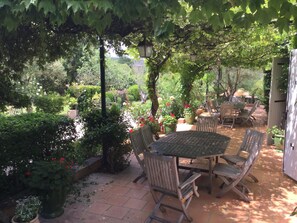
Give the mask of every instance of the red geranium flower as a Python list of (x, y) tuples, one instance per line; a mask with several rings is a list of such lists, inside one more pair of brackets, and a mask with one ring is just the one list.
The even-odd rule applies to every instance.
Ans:
[(23, 174), (27, 177), (31, 176), (31, 172), (29, 171), (27, 171)]
[(149, 116), (148, 119), (150, 122), (154, 122), (154, 117), (153, 116)]
[(166, 106), (169, 107), (171, 105), (170, 102), (166, 102)]
[(184, 107), (185, 108), (189, 108), (192, 107), (188, 104), (185, 104)]
[(175, 115), (172, 113), (170, 113), (170, 116), (175, 118)]
[(129, 129), (129, 132), (132, 133), (134, 131), (131, 127), (131, 129)]

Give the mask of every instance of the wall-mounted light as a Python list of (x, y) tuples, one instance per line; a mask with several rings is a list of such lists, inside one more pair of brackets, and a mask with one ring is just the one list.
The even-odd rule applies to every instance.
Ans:
[(144, 40), (138, 44), (138, 48), (139, 54), (141, 58), (147, 58), (151, 56), (153, 51), (153, 46), (150, 42), (146, 41), (146, 39), (144, 36)]

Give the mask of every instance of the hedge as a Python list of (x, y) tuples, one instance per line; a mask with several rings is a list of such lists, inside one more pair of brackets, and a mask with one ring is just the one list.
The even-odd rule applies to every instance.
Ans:
[(10, 192), (16, 189), (15, 187), (20, 186), (19, 178), (25, 173), (30, 160), (48, 160), (54, 156), (58, 157), (63, 155), (71, 149), (71, 144), (76, 138), (76, 132), (74, 124), (72, 120), (64, 116), (40, 113), (30, 113), (16, 116), (10, 116), (8, 117), (0, 116), (0, 148), (1, 152), (0, 165), (1, 170), (0, 175), (0, 190)]

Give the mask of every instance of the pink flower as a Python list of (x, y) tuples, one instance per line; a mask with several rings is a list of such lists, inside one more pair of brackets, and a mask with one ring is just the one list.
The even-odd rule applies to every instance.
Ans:
[(132, 133), (134, 131), (131, 127), (131, 129), (129, 129), (129, 133)]

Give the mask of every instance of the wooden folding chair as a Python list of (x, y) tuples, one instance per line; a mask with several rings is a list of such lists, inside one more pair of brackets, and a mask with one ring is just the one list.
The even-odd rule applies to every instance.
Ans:
[(143, 141), (145, 145), (147, 150), (149, 150), (148, 145), (155, 141), (153, 135), (152, 130), (151, 132), (151, 127), (148, 125), (143, 126), (140, 130), (143, 138)]
[(142, 173), (132, 181), (135, 183), (142, 178), (146, 178), (144, 163), (143, 154), (146, 149), (146, 147), (143, 141), (142, 135), (140, 129), (136, 130), (135, 130), (131, 133), (130, 134), (130, 138), (132, 146), (133, 151), (136, 158), (138, 162), (142, 169)]
[(221, 105), (220, 112), (220, 119), (222, 123), (223, 126), (228, 126), (232, 128), (233, 128), (237, 115), (238, 115), (236, 109), (235, 109), (233, 104), (229, 103), (224, 103)]
[(217, 128), (218, 120), (216, 117), (199, 117), (196, 124), (196, 130), (199, 131), (212, 132), (216, 133), (217, 132)]
[(213, 169), (213, 173), (215, 174), (224, 182), (219, 193), (218, 193), (217, 197), (221, 197), (226, 193), (231, 190), (241, 197), (244, 201), (249, 202), (252, 200), (249, 198), (247, 193), (248, 193), (252, 192), (250, 190), (243, 182), (244, 177), (248, 175), (256, 160), (260, 152), (261, 145), (257, 142), (252, 142), (252, 145), (247, 159), (241, 167), (236, 166), (224, 163), (217, 163)]
[(245, 124), (249, 122), (250, 122), (252, 126), (254, 125), (255, 117), (254, 118), (253, 114), (259, 105), (260, 103), (259, 99), (258, 101), (256, 101), (250, 111), (247, 111), (240, 113), (239, 114), (236, 118), (236, 120), (240, 120), (241, 122), (241, 124)]
[[(257, 142), (261, 147), (263, 140), (264, 134), (255, 130), (249, 129), (247, 129), (244, 136), (243, 140), (236, 154), (232, 155), (224, 155), (220, 157), (225, 160), (228, 164), (239, 166), (242, 166), (247, 159), (247, 157), (246, 157), (250, 152), (252, 148), (252, 144), (253, 142)], [(253, 181), (257, 183), (259, 181), (258, 180), (255, 176), (250, 173), (249, 174), (248, 176), (253, 179)]]
[[(160, 217), (156, 215), (159, 208), (163, 213), (167, 210), (164, 208), (169, 208), (182, 213), (177, 222), (181, 223), (185, 217), (187, 221), (191, 222), (192, 220), (187, 211), (187, 209), (191, 201), (194, 194), (198, 197), (200, 196), (197, 191), (198, 187), (194, 184), (196, 179), (201, 176), (199, 173), (195, 173), (190, 177), (184, 181), (185, 182), (180, 183), (178, 173), (176, 161), (176, 157), (166, 157), (146, 152), (144, 156), (145, 166), (150, 189), (151, 192), (156, 205), (146, 222), (151, 222), (152, 220), (156, 220), (160, 222), (164, 222), (168, 223), (169, 221)], [(170, 205), (164, 202), (164, 198), (167, 196), (177, 197), (181, 205), (181, 209)]]

